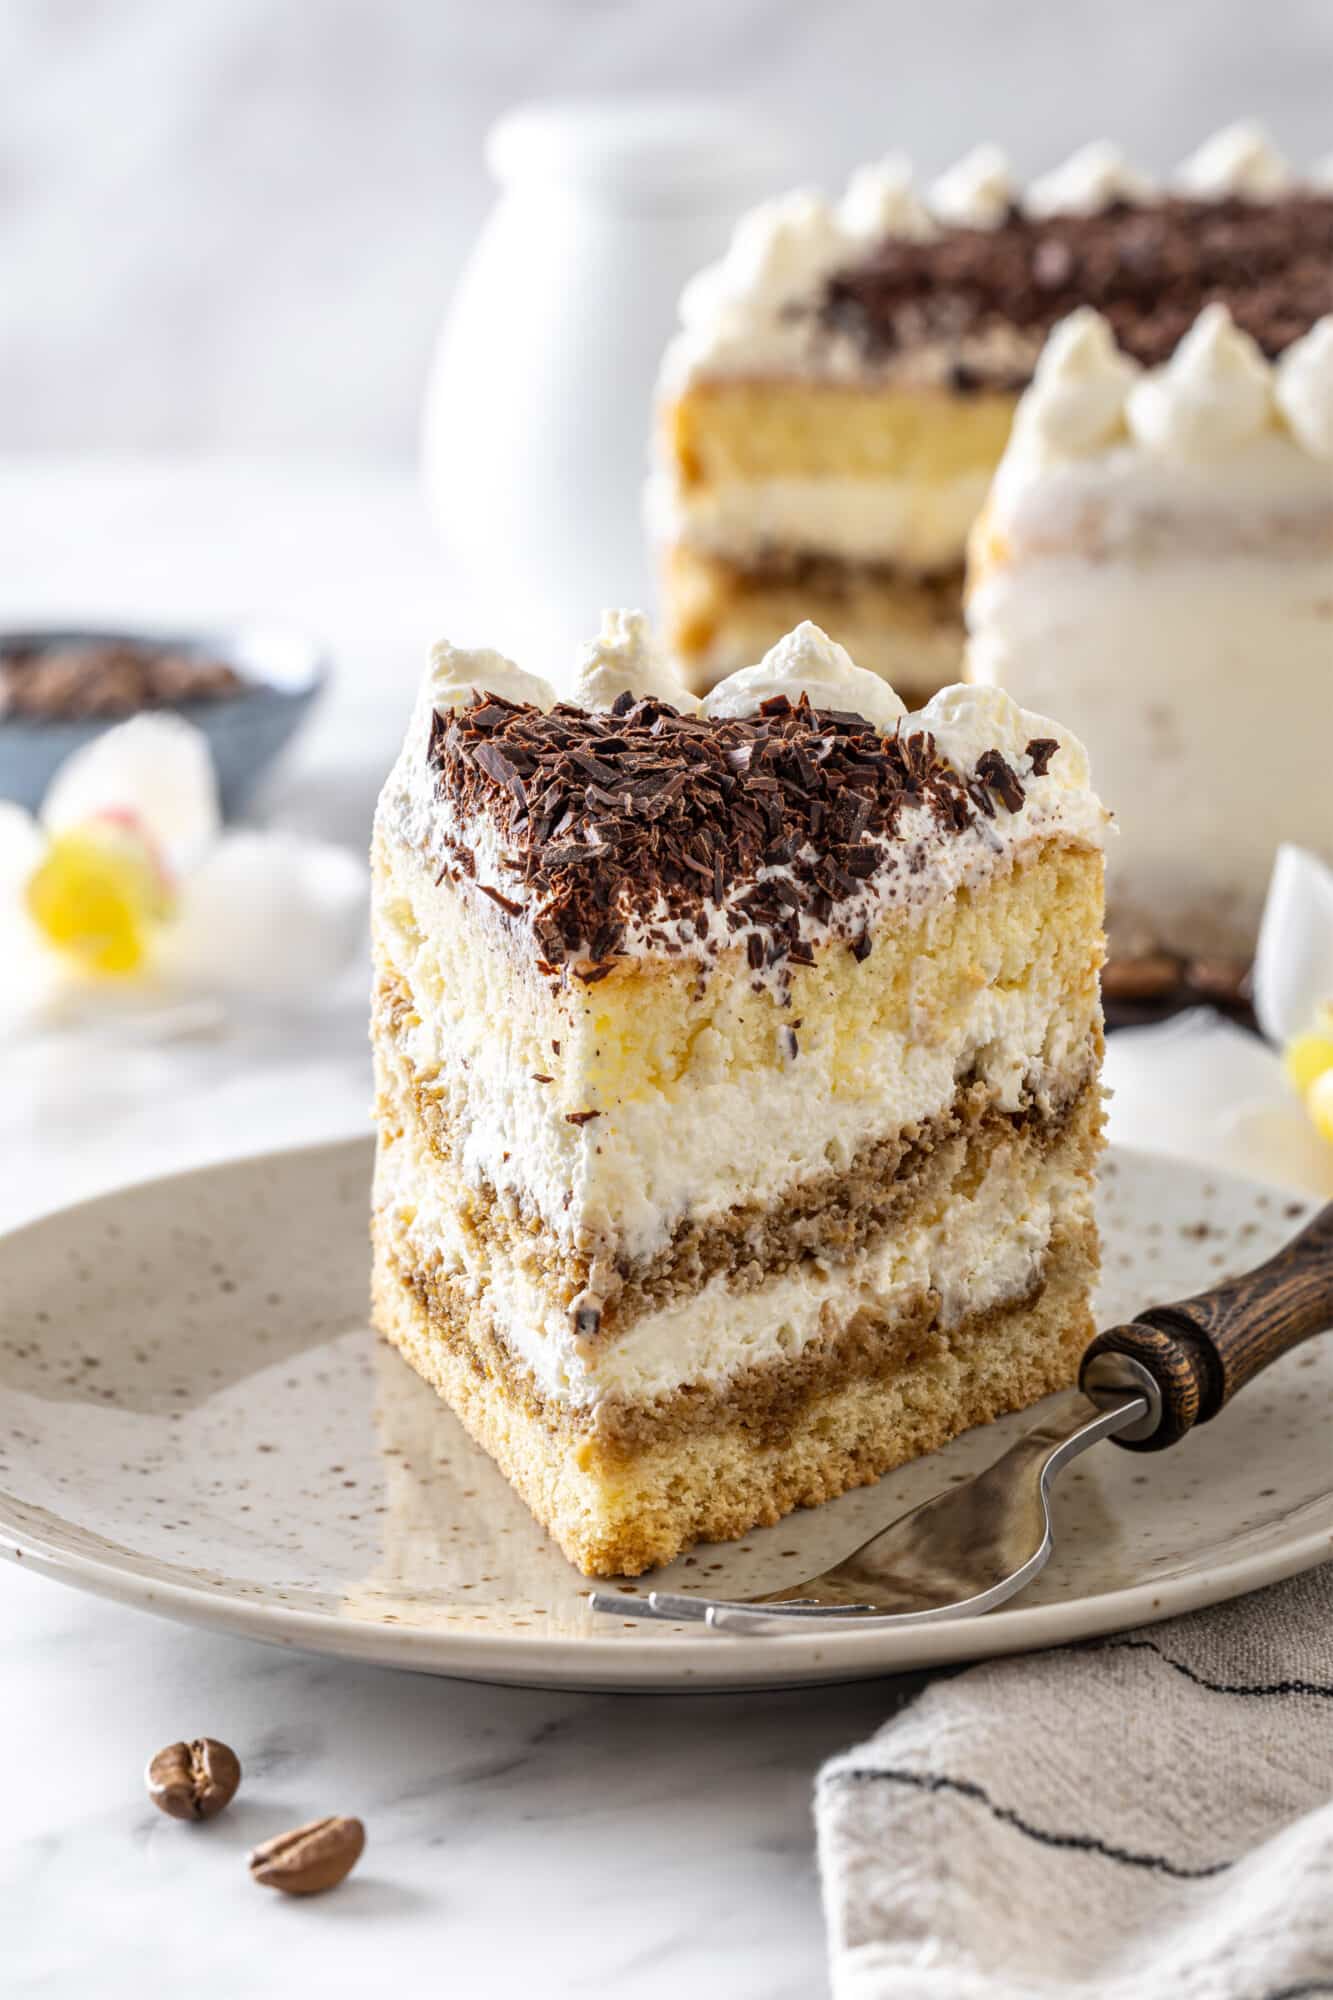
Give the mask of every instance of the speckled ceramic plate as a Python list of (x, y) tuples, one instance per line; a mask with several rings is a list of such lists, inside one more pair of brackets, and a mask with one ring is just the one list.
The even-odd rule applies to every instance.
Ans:
[[(1333, 1555), (1333, 1336), (1296, 1350), (1181, 1448), (1152, 1459), (1099, 1445), (1057, 1485), (1056, 1557), (1018, 1604), (981, 1619), (904, 1630), (737, 1640), (694, 1628), (607, 1620), (590, 1613), (587, 1588), (449, 1413), (366, 1324), (369, 1145), (353, 1141), (242, 1161), (128, 1189), (55, 1215), (0, 1240), (0, 1545), (13, 1557), (64, 1580), (159, 1613), (299, 1648), (483, 1680), (632, 1690), (781, 1685), (855, 1677), (1042, 1646), (1139, 1624), (1247, 1590)], [(1108, 1323), (1260, 1260), (1296, 1229), (1312, 1205), (1239, 1180), (1124, 1151), (1107, 1160), (1102, 1194), (1107, 1266), (1100, 1313)], [(660, 1576), (667, 1587), (745, 1596), (816, 1569), (930, 1492), (993, 1459), (1027, 1421), (1021, 1415), (975, 1432), (868, 1489), (727, 1546), (704, 1547)]]

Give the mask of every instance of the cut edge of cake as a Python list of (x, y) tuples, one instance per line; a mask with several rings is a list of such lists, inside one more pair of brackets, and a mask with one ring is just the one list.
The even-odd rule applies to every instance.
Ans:
[(564, 700), (496, 655), (439, 648), (377, 815), (373, 859), (378, 1150), (373, 1215), (375, 1324), (446, 1400), (575, 1563), (589, 1574), (635, 1574), (832, 1496), (1072, 1380), (1088, 1337), (1097, 1252), (1092, 1183), (1101, 1136), (1101, 847), (1106, 824), (1079, 743), (991, 690), (952, 688), (917, 715), (810, 625), (699, 704), (671, 677), (637, 616), (612, 615)]

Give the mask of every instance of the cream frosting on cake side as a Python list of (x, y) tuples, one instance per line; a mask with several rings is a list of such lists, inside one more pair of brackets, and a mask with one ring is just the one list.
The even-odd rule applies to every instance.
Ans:
[[(1054, 332), (1015, 422), (1013, 439), (972, 537), (967, 605), (970, 677), (1058, 707), (1094, 747), (1099, 779), (1121, 803), (1121, 838), (1111, 859), (1110, 920), (1113, 947), (1126, 955), (1165, 948), (1189, 956), (1248, 958), (1277, 840), (1290, 839), (1327, 853), (1332, 840), (1326, 756), (1333, 715), (1333, 316), (1319, 322), (1271, 364), (1219, 304), (1205, 309), (1165, 365), (1144, 372), (1118, 351), (1106, 322), (1083, 312)], [(1282, 719), (1280, 742), (1255, 728), (1257, 714)]]

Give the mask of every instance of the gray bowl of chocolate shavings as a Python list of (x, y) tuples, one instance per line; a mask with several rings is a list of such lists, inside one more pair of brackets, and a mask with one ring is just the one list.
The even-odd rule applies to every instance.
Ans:
[(108, 727), (148, 710), (171, 711), (197, 726), (208, 739), (224, 817), (235, 817), (303, 721), (329, 677), (328, 657), (311, 639), (277, 627), (254, 625), (187, 635), (90, 628), (0, 631), (0, 796), (36, 812), (56, 771), (69, 755)]

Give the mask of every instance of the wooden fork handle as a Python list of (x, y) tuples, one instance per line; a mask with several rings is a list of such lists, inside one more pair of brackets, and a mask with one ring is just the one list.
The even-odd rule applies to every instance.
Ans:
[(1094, 1356), (1105, 1353), (1129, 1356), (1149, 1370), (1161, 1390), (1162, 1416), (1158, 1427), (1145, 1439), (1115, 1438), (1128, 1449), (1155, 1451), (1174, 1444), (1198, 1423), (1207, 1422), (1252, 1378), (1293, 1347), (1333, 1325), (1333, 1206), (1330, 1202), (1292, 1241), (1259, 1267), (1177, 1303), (1144, 1311), (1134, 1322), (1099, 1333), (1086, 1352), (1084, 1369)]

